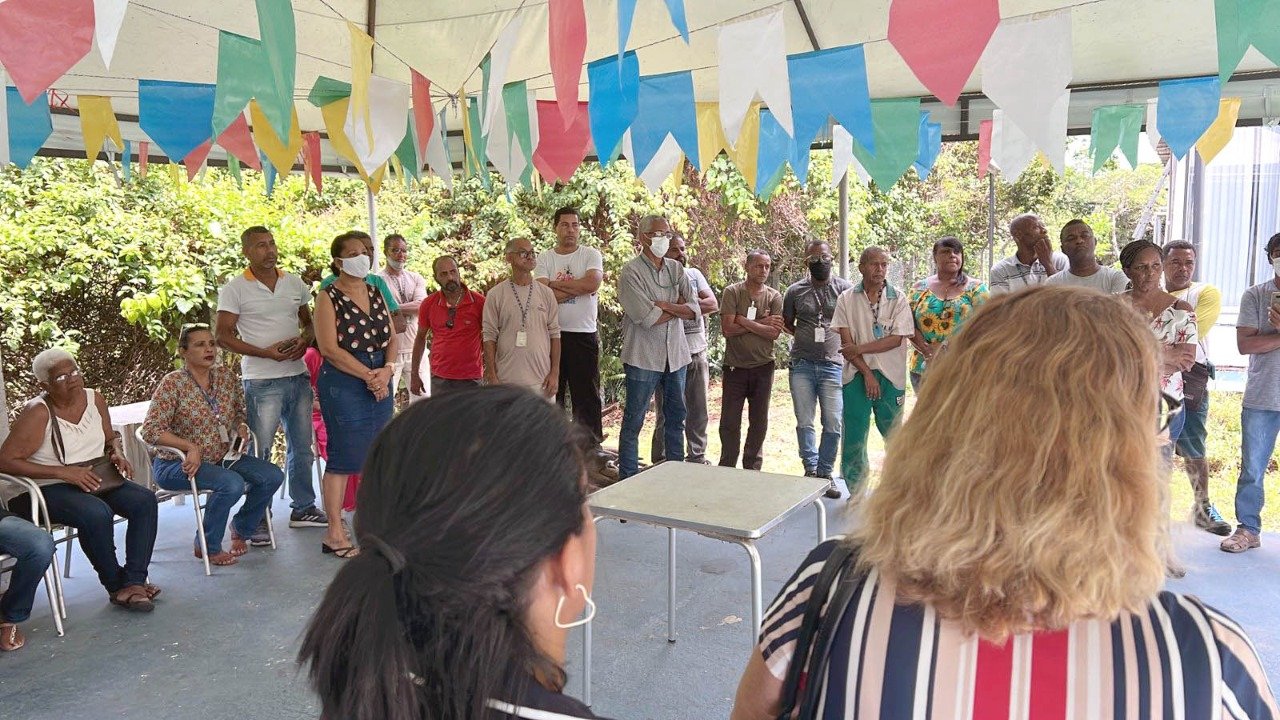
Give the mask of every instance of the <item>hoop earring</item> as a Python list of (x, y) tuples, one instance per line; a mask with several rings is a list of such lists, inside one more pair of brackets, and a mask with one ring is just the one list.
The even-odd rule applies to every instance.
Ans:
[(561, 595), (556, 608), (554, 620), (556, 627), (563, 629), (569, 629), (581, 626), (590, 622), (594, 617), (596, 613), (596, 605), (582, 584), (577, 584), (575, 588), (582, 593), (586, 604), (586, 612), (585, 616), (578, 620), (567, 623), (561, 622), (560, 615), (567, 597), (565, 595)]

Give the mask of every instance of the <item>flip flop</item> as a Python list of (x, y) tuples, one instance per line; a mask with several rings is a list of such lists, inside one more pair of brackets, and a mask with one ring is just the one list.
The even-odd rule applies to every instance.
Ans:
[(9, 652), (21, 649), (25, 644), (25, 638), (21, 633), (16, 624), (0, 624), (0, 651)]
[(154, 584), (147, 583), (142, 586), (148, 597), (153, 600), (162, 593), (162, 589)]
[[(146, 590), (142, 586), (129, 586), (118, 591), (110, 596), (110, 603), (135, 612), (150, 612), (154, 610), (154, 604), (147, 595)], [(139, 591), (133, 591), (134, 587), (139, 588)]]
[(322, 542), (322, 554), (332, 554), (341, 559), (349, 559), (358, 556), (360, 552), (359, 548), (354, 546), (337, 547), (337, 548), (329, 546), (327, 543)]

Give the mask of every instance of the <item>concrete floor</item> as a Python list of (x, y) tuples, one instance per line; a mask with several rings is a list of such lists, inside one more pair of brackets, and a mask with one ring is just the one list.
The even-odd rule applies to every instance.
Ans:
[[(41, 589), (32, 620), (25, 625), (28, 647), (0, 657), (0, 717), (32, 720), (86, 718), (228, 718), (315, 718), (319, 709), (299, 675), (294, 659), (303, 626), (340, 562), (319, 553), (320, 529), (280, 530), (279, 550), (254, 550), (237, 565), (206, 578), (190, 553), (191, 508), (164, 505), (151, 579), (165, 589), (154, 614), (137, 615), (109, 606), (82, 553), (76, 549), (72, 579), (65, 581), (69, 614), (66, 637), (57, 638)], [(748, 564), (739, 547), (689, 534), (678, 535), (677, 600), (677, 643), (666, 643), (666, 530), (603, 520), (600, 531), (596, 594), (599, 610), (594, 626), (594, 707), (599, 714), (619, 720), (725, 718), (751, 643)], [(1238, 557), (1219, 553), (1215, 537), (1180, 527), (1177, 540), (1189, 569), (1187, 579), (1170, 583), (1175, 590), (1194, 593), (1239, 620), (1250, 633), (1273, 678), (1280, 678), (1280, 541)], [(812, 512), (800, 512), (760, 542), (766, 605), (816, 540)], [(569, 642), (569, 693), (581, 695), (581, 636), (577, 630)], [(837, 503), (829, 502), (832, 532), (839, 532), (846, 522)], [(287, 513), (285, 502), (276, 501), (277, 518)]]

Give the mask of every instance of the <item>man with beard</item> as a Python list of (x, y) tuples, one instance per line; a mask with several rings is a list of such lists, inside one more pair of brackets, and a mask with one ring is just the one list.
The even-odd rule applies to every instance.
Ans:
[(419, 331), (414, 342), (412, 358), (411, 392), (421, 395), (423, 388), (420, 369), (428, 337), (432, 338), (430, 359), (431, 395), (480, 384), (483, 375), (481, 334), (485, 295), (470, 290), (462, 283), (458, 266), (454, 258), (447, 255), (433, 261), (433, 276), (440, 289), (422, 302), (419, 312)]

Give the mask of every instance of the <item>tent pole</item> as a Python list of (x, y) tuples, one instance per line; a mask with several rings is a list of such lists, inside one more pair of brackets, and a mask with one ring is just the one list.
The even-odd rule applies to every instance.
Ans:
[(839, 186), (839, 272), (841, 277), (848, 278), (849, 274), (848, 216), (849, 208), (848, 185), (848, 172), (841, 179)]
[(373, 238), (374, 254), (373, 263), (376, 268), (380, 259), (377, 224), (377, 213), (376, 198), (371, 188), (367, 187), (367, 206), (369, 229), (369, 235)]
[(5, 382), (2, 357), (0, 357), (0, 441), (7, 437), (9, 430), (9, 411), (5, 389)]
[(987, 251), (988, 259), (987, 276), (989, 280), (994, 261), (994, 239), (996, 218), (995, 186), (993, 173), (988, 172), (988, 221), (987, 236), (988, 244)]

